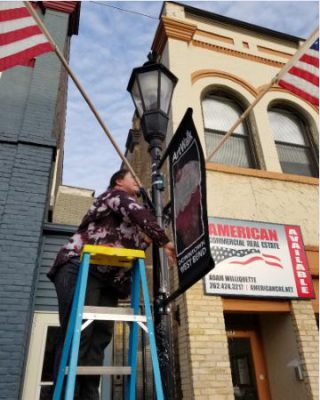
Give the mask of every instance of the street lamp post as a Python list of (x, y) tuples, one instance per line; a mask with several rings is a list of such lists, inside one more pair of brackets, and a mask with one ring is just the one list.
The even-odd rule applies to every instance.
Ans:
[[(130, 92), (138, 114), (141, 120), (141, 127), (145, 139), (149, 144), (149, 151), (151, 156), (152, 172), (151, 170), (152, 192), (152, 199), (158, 224), (163, 227), (162, 204), (162, 192), (164, 188), (164, 184), (162, 175), (159, 170), (159, 165), (162, 154), (162, 145), (166, 136), (168, 121), (168, 115), (174, 88), (177, 82), (177, 78), (165, 67), (161, 64), (151, 62), (147, 62), (141, 67), (133, 69), (127, 90)], [(164, 392), (166, 400), (173, 400), (175, 396), (174, 373), (174, 367), (172, 337), (169, 309), (161, 304), (168, 295), (169, 291), (169, 280), (167, 264), (163, 250), (153, 246), (153, 278), (154, 300), (155, 331), (159, 361)]]

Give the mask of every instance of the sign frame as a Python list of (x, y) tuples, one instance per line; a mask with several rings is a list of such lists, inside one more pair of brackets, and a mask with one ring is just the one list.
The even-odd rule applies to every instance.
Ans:
[[(208, 290), (209, 278), (210, 272), (203, 279), (203, 286), (204, 294), (210, 296), (216, 296), (234, 298), (248, 299), (283, 300), (311, 300), (316, 297), (308, 261), (306, 255), (302, 232), (300, 226), (291, 224), (281, 224), (273, 222), (250, 220), (244, 220), (240, 219), (208, 216), (208, 224), (210, 227), (210, 221), (215, 221), (216, 223), (220, 221), (226, 221), (237, 226), (241, 227), (246, 224), (255, 226), (256, 225), (273, 226), (283, 230), (288, 240), (289, 229), (295, 229), (299, 234), (298, 240), (300, 240), (299, 244), (301, 247), (301, 251), (299, 255), (301, 255), (303, 260), (304, 270), (307, 276), (308, 286), (311, 291), (308, 295), (299, 296), (299, 290), (297, 287), (296, 278), (292, 263), (292, 258), (295, 254), (290, 253), (289, 243), (287, 243), (288, 247), (286, 250), (290, 257), (290, 266), (285, 267), (288, 269), (289, 267), (293, 269), (291, 278), (291, 282), (287, 283), (292, 285), (293, 279), (295, 284), (296, 295), (292, 295), (284, 296), (286, 295), (267, 294), (253, 293), (246, 294), (242, 292), (236, 293), (229, 293), (221, 291), (212, 292)], [(227, 275), (219, 272), (219, 263), (215, 262), (216, 267), (212, 274)], [(209, 234), (211, 244), (212, 235)], [(267, 262), (270, 261), (267, 257)], [(247, 238), (243, 239), (247, 241)], [(251, 257), (248, 254), (247, 257)], [(241, 268), (238, 264), (238, 268)]]

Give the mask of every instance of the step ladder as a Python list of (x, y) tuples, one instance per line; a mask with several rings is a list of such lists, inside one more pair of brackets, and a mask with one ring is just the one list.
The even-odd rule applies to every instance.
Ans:
[[(64, 400), (72, 400), (74, 395), (76, 375), (127, 375), (128, 377), (125, 393), (126, 400), (135, 400), (135, 393), (137, 366), (138, 336), (138, 327), (143, 328), (148, 333), (157, 400), (163, 400), (164, 398), (156, 347), (154, 331), (144, 261), (145, 255), (144, 251), (138, 250), (91, 245), (85, 245), (82, 252), (82, 258), (66, 335), (61, 357), (58, 375), (52, 400), (62, 400), (61, 395), (64, 382), (66, 380), (65, 396)], [(98, 319), (100, 320), (131, 321), (128, 358), (128, 366), (118, 367), (97, 367), (77, 366), (81, 330), (85, 329), (89, 324)], [(125, 308), (115, 307), (98, 307), (84, 306), (89, 268), (90, 264), (109, 265), (124, 268), (133, 268), (131, 295), (131, 307)], [(140, 283), (141, 286), (145, 311), (145, 315), (140, 315)], [(86, 322), (82, 323), (85, 318)]]

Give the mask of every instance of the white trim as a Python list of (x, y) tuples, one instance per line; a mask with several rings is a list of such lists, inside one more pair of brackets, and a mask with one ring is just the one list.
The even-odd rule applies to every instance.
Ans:
[(33, 320), (31, 335), (28, 353), (24, 383), (23, 388), (22, 400), (39, 400), (40, 396), (41, 382), (41, 375), (43, 366), (48, 327), (59, 326), (59, 322), (58, 313), (48, 312), (35, 312)]

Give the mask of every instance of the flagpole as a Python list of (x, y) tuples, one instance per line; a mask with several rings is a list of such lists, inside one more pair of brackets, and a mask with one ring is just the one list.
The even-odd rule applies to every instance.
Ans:
[(141, 189), (142, 187), (141, 182), (129, 162), (123, 154), (113, 138), (110, 132), (105, 123), (104, 123), (97, 110), (86, 93), (84, 89), (81, 84), (72, 71), (63, 55), (59, 49), (51, 35), (41, 20), (36, 12), (33, 8), (29, 1), (23, 1), (23, 2), (39, 26), (41, 30), (53, 47), (56, 54), (67, 71), (69, 75), (82, 95), (86, 102), (98, 121), (103, 130), (111, 142), (115, 149), (138, 184)]
[(282, 77), (292, 66), (301, 56), (306, 49), (310, 47), (312, 43), (316, 40), (317, 35), (319, 31), (319, 27), (314, 30), (307, 40), (304, 43), (301, 47), (294, 55), (283, 67), (263, 90), (264, 91), (260, 92), (254, 101), (243, 113), (239, 118), (232, 126), (209, 155), (206, 160), (207, 162), (217, 153), (234, 131), (243, 121), (248, 115), (256, 105), (271, 88), (275, 84), (279, 81)]

